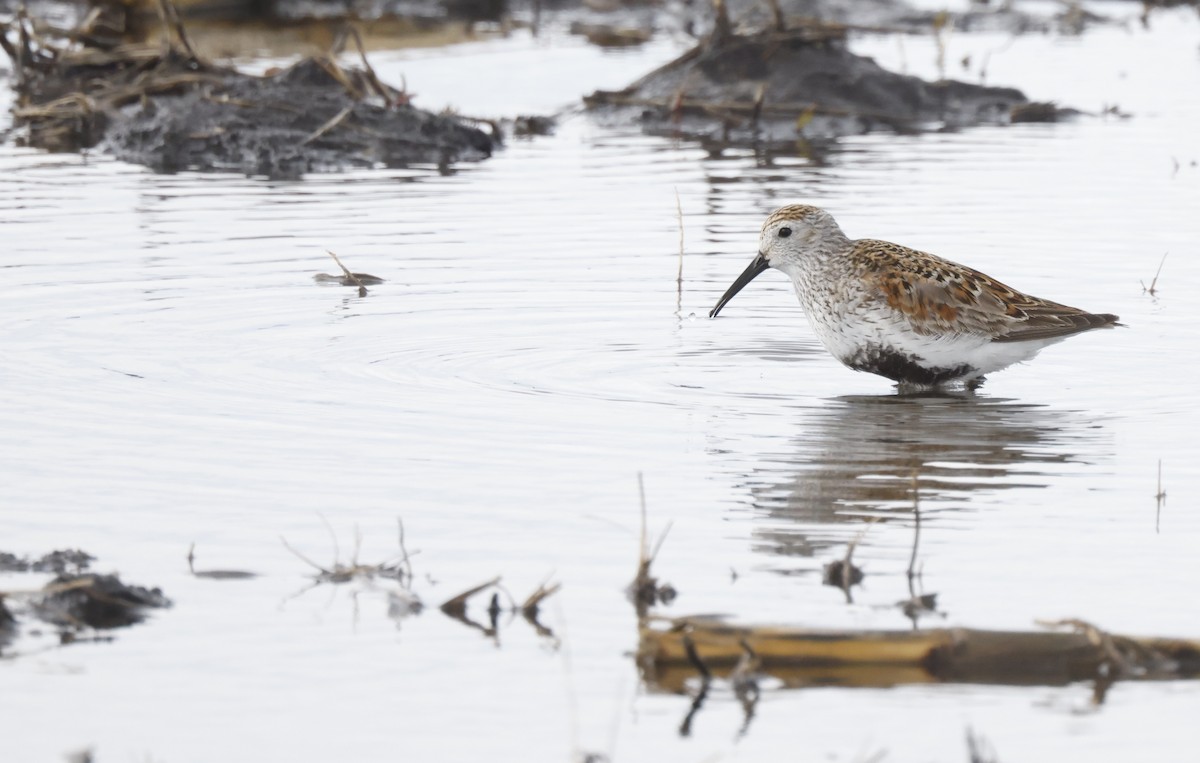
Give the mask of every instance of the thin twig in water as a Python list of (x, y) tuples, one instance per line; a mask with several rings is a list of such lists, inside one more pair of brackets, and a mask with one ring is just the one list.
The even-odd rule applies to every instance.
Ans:
[(405, 545), (405, 532), (402, 519), (398, 517), (399, 546), (402, 556), (400, 563), (403, 567), (406, 581), (405, 589), (410, 588), (413, 580), (413, 575), (410, 557)]
[(280, 536), (281, 541), (287, 550), (301, 560), (319, 571), (325, 575), (332, 575), (333, 573), (317, 563), (313, 561), (290, 545), (284, 537)]
[(1147, 293), (1152, 296), (1156, 296), (1156, 284), (1168, 254), (1169, 252), (1163, 255), (1156, 273), (1148, 287), (1142, 282), (1143, 293)]
[(331, 524), (322, 512), (316, 512), (329, 534), (333, 544), (334, 550), (334, 564), (335, 570), (340, 564), (340, 548), (336, 533)]
[(361, 291), (365, 292), (366, 288), (362, 281), (343, 264), (336, 254), (329, 250), (325, 251), (333, 258), (336, 263), (342, 270), (348, 279), (358, 286)]
[(681, 312), (682, 298), (683, 270), (684, 248), (684, 230), (682, 210), (680, 198), (677, 187), (675, 193), (677, 205), (677, 215), (679, 231), (679, 251), (677, 277), (677, 314)]

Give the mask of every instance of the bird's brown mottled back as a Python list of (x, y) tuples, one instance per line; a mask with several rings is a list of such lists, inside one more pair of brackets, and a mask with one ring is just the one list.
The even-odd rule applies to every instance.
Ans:
[(907, 317), (914, 331), (928, 336), (969, 333), (984, 335), (1001, 342), (1063, 337), (1089, 329), (1115, 324), (1118, 317), (1107, 314), (1096, 314), (1022, 293), (976, 270), (921, 251), (879, 240), (863, 239), (855, 242), (847, 257), (859, 270), (864, 281), (875, 288), (890, 307)]

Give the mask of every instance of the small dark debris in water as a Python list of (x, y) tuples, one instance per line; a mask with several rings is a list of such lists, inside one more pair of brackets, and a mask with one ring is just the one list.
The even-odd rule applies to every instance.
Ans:
[(402, 557), (397, 561), (387, 561), (376, 564), (362, 564), (357, 560), (358, 547), (361, 543), (361, 538), (356, 529), (355, 550), (349, 564), (343, 564), (340, 560), (340, 554), (336, 536), (327, 522), (334, 545), (334, 562), (327, 567), (317, 563), (295, 549), (284, 538), (280, 539), (287, 550), (319, 572), (314, 577), (314, 584), (331, 583), (346, 583), (357, 579), (368, 580), (376, 578), (390, 578), (399, 581), (404, 585), (411, 583), (411, 567), (406, 550), (403, 545), (403, 526), (401, 522), (400, 539)]
[(825, 565), (823, 569), (822, 581), (824, 585), (841, 588), (861, 584), (864, 578), (863, 570), (852, 563), (842, 560), (836, 560)]
[(318, 283), (335, 283), (341, 285), (358, 287), (360, 297), (366, 296), (367, 292), (366, 286), (384, 283), (384, 279), (372, 275), (352, 272), (345, 266), (334, 252), (326, 250), (343, 272), (341, 276), (320, 273), (313, 276), (314, 281)]
[(456, 619), (466, 619), (466, 605), (470, 598), (477, 594), (492, 588), (500, 583), (501, 578), (498, 576), (490, 580), (466, 590), (446, 601), (440, 606), (440, 610), (447, 615)]
[(29, 573), (54, 572), (56, 577), (42, 587), (31, 589), (0, 591), (0, 648), (12, 640), (29, 615), (53, 626), (61, 644), (83, 641), (108, 641), (112, 638), (80, 634), (84, 629), (110, 629), (128, 626), (144, 620), (146, 610), (171, 606), (170, 600), (157, 588), (147, 588), (123, 583), (118, 576), (82, 573), (96, 558), (80, 550), (60, 550), (34, 560), (20, 558), (8, 553), (0, 553), (0, 561), (3, 571)]
[(0, 593), (0, 646), (3, 646), (16, 630), (16, 619), (7, 606), (4, 595)]
[(556, 127), (555, 118), (543, 116), (524, 115), (515, 117), (512, 124), (512, 134), (517, 137), (547, 136), (553, 134)]
[(1060, 120), (1060, 111), (1054, 103), (1048, 102), (1031, 102), (1023, 104), (1014, 105), (1010, 110), (1010, 119), (1012, 123), (1052, 123)]
[(874, 520), (869, 520), (869, 524), (858, 533), (847, 546), (846, 552), (843, 559), (827, 563), (823, 569), (822, 581), (824, 585), (839, 588), (843, 592), (847, 603), (853, 603), (852, 586), (860, 585), (864, 577), (864, 572), (852, 562), (854, 552)]
[(377, 285), (384, 283), (385, 279), (368, 274), (362, 273), (353, 273), (341, 275), (333, 275), (322, 273), (313, 275), (313, 280), (318, 283), (331, 283), (346, 286)]
[(29, 559), (25, 557), (19, 557), (7, 552), (0, 552), (0, 572), (51, 572), (57, 574), (63, 574), (69, 570), (79, 573), (89, 568), (91, 562), (95, 560), (93, 556), (80, 550), (65, 549), (53, 551), (37, 559)]
[(1104, 106), (1101, 113), (1106, 117), (1111, 117), (1119, 119), (1129, 119), (1133, 116), (1131, 113), (1124, 111), (1116, 104)]
[(147, 609), (170, 607), (172, 602), (158, 589), (126, 584), (116, 575), (80, 575), (62, 574), (46, 585), (47, 594), (33, 604), (40, 618), (61, 627), (107, 629), (129, 626), (143, 620)]
[(195, 554), (194, 556), (195, 544), (193, 543), (189, 548), (187, 558), (189, 571), (194, 577), (215, 580), (237, 580), (252, 579), (258, 576), (257, 573), (240, 570), (196, 570), (194, 566)]
[(898, 602), (897, 605), (904, 613), (906, 617), (915, 620), (924, 615), (937, 614), (937, 593), (917, 595), (905, 600)]
[(611, 48), (632, 47), (642, 45), (651, 39), (653, 33), (650, 29), (635, 27), (624, 27), (607, 24), (596, 24), (581, 22), (573, 22), (569, 28), (569, 32), (574, 35), (584, 36), (590, 43), (600, 47)]
[(403, 588), (398, 590), (388, 591), (387, 597), (388, 605), (387, 616), (397, 623), (407, 617), (418, 614), (424, 609), (424, 604), (416, 594)]

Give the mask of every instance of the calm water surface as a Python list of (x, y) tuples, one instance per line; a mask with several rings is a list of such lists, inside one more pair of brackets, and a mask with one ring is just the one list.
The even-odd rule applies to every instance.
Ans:
[[(554, 137), (514, 142), (489, 161), (445, 177), (424, 170), (357, 172), (287, 183), (200, 174), (161, 176), (107, 160), (0, 148), (0, 455), (0, 548), (26, 554), (79, 545), (131, 581), (162, 586), (177, 605), (110, 642), (59, 648), (30, 635), (1, 667), (6, 760), (47, 761), (91, 745), (100, 761), (565, 760), (585, 750), (623, 761), (700, 760), (966, 760), (966, 728), (985, 736), (1003, 760), (1191, 760), (1199, 684), (1121, 684), (1095, 709), (1089, 686), (767, 690), (746, 735), (740, 705), (719, 686), (683, 740), (677, 732), (690, 700), (641, 687), (632, 661), (637, 619), (622, 594), (637, 560), (638, 472), (644, 473), (652, 530), (673, 523), (656, 568), (681, 594), (666, 614), (721, 612), (743, 622), (900, 629), (912, 530), (908, 477), (921, 474), (924, 580), (946, 614), (923, 623), (1029, 630), (1039, 618), (1083, 617), (1115, 632), (1200, 637), (1193, 582), (1200, 573), (1196, 364), (1200, 238), (1200, 22), (1181, 12), (1073, 38), (954, 35), (947, 60), (988, 57), (987, 79), (1093, 112), (1115, 103), (1134, 118), (847, 141), (822, 163), (734, 151), (716, 157), (692, 144), (608, 129), (568, 114)], [(975, 398), (896, 398), (888, 381), (844, 370), (817, 345), (783, 275), (767, 273), (712, 322), (703, 316), (752, 255), (761, 218), (778, 204), (801, 200), (830, 208), (850, 235), (892, 239), (961, 260), (1035, 294), (1122, 316), (1129, 328), (1077, 337), (993, 378)], [(612, 55), (552, 34), (377, 56), (381, 76), (406, 79), (423, 105), (494, 115), (548, 111), (598, 87), (617, 87), (679, 51), (671, 40)], [(308, 569), (278, 538), (327, 563), (334, 553), (319, 511), (338, 533), (344, 562), (360, 529), (364, 562), (394, 555), (396, 518), (404, 518), (421, 597), (433, 605), (496, 574), (519, 600), (550, 574), (565, 586), (544, 608), (557, 643), (515, 619), (493, 641), (435, 611), (390, 619), (386, 584), (306, 589)], [(915, 74), (936, 75), (933, 41), (879, 36), (855, 41), (856, 49)], [(874, 515), (855, 555), (868, 574), (852, 605), (819, 581), (822, 565), (840, 556)], [(365, 297), (310, 281), (333, 268), (326, 247), (357, 269), (389, 279)], [(184, 555), (196, 541), (199, 566), (255, 569), (255, 581), (221, 583), (188, 577)], [(684, 212), (684, 284), (679, 295), (676, 191)], [(1156, 514), (1156, 467), (1161, 458), (1168, 503)], [(1169, 251), (1156, 298), (1141, 290)], [(8, 576), (0, 586), (26, 588), (39, 581)]]

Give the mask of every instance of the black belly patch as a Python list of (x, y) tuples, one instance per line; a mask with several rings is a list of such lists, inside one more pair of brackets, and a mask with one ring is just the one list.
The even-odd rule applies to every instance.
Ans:
[(978, 370), (968, 364), (962, 364), (951, 367), (930, 367), (923, 364), (920, 358), (877, 346), (861, 349), (843, 362), (853, 370), (877, 374), (899, 383), (926, 386), (932, 386), (975, 375)]

